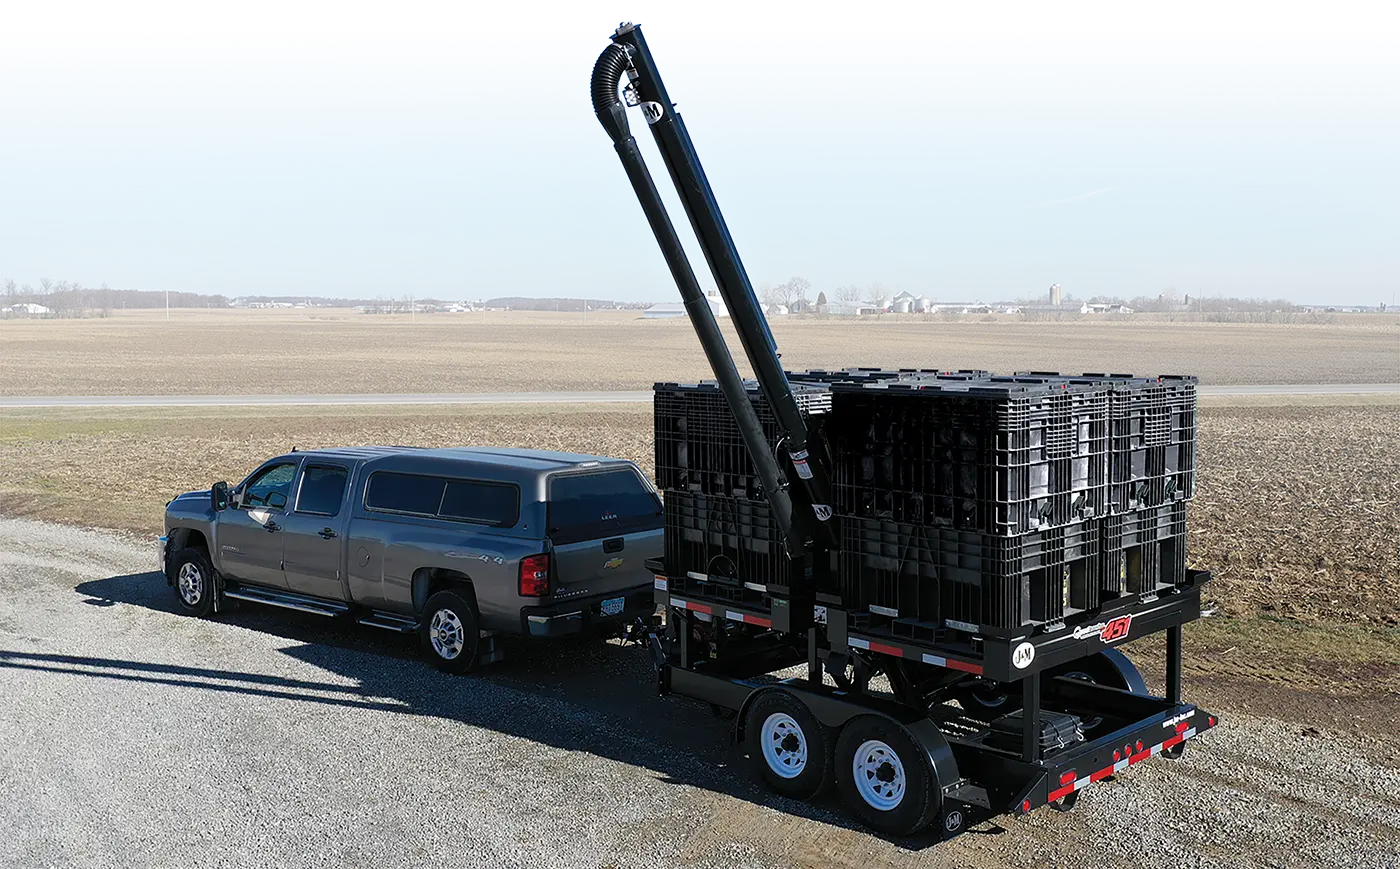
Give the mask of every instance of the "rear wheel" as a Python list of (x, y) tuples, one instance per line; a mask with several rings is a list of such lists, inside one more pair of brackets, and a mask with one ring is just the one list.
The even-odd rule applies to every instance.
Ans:
[(473, 603), (456, 591), (448, 590), (433, 594), (425, 605), (419, 627), (420, 645), (438, 669), (452, 673), (465, 673), (476, 669), (479, 658), (478, 654), (480, 641), (477, 612)]
[[(911, 835), (928, 825), (938, 813), (942, 796), (926, 754), (902, 728), (891, 720), (874, 716), (863, 716), (852, 720), (843, 729), (837, 742), (835, 758), (838, 788), (845, 804), (861, 821), (879, 832), (899, 836)], [(955, 826), (962, 827), (960, 815)]]
[(831, 734), (798, 698), (784, 691), (774, 690), (762, 694), (749, 708), (745, 722), (745, 735), (750, 758), (760, 775), (773, 791), (795, 799), (808, 799), (820, 792), (831, 779)]
[(183, 548), (176, 553), (170, 561), (169, 570), (180, 610), (186, 614), (197, 617), (206, 617), (214, 613), (215, 590), (213, 569), (205, 552), (198, 548)]

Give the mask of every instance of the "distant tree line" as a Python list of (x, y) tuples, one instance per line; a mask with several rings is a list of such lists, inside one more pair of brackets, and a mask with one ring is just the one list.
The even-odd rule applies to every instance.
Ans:
[[(66, 317), (108, 316), (112, 310), (126, 308), (162, 308), (168, 303), (166, 291), (150, 291), (113, 289), (104, 284), (97, 288), (84, 287), (81, 282), (41, 278), (37, 288), (29, 284), (18, 285), (13, 279), (6, 279), (0, 287), (3, 291), (0, 307), (29, 303), (40, 305), (50, 310), (50, 316)], [(225, 296), (172, 291), (167, 295), (171, 307), (227, 307), (228, 301)]]

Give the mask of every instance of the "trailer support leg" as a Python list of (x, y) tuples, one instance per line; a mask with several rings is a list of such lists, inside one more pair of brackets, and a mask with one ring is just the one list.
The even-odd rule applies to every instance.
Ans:
[(814, 626), (808, 629), (808, 645), (807, 678), (810, 683), (818, 685), (823, 683), (822, 668), (822, 662), (819, 657), (817, 630)]
[(1039, 672), (1022, 679), (1023, 695), (1023, 759), (1028, 763), (1035, 763), (1039, 761), (1040, 747), (1040, 724), (1041, 678)]
[(1182, 704), (1182, 628), (1179, 624), (1166, 629), (1166, 685), (1167, 699), (1172, 703), (1178, 705)]

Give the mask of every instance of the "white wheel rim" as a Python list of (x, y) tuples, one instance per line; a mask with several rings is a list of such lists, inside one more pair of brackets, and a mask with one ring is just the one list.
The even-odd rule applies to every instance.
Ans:
[(182, 600), (185, 604), (192, 607), (198, 605), (202, 597), (203, 591), (203, 578), (202, 571), (194, 563), (185, 563), (179, 569), (177, 576), (177, 587)]
[(903, 764), (899, 757), (889, 745), (880, 740), (868, 740), (859, 746), (853, 760), (853, 778), (858, 793), (867, 804), (880, 811), (894, 810), (902, 801), (907, 789), (907, 778)]
[(800, 726), (790, 715), (779, 712), (769, 715), (763, 722), (760, 735), (763, 757), (770, 770), (785, 780), (795, 778), (804, 771), (808, 758), (808, 743)]
[(440, 609), (433, 616), (429, 625), (430, 639), (435, 653), (445, 660), (453, 660), (462, 653), (464, 645), (464, 630), (461, 622), (454, 612), (448, 609)]

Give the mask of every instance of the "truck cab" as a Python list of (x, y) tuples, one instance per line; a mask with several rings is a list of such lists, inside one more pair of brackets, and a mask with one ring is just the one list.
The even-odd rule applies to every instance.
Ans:
[(633, 463), (613, 458), (560, 452), (483, 447), (440, 449), (363, 447), (290, 452), (267, 460), (233, 488), (224, 483), (176, 497), (167, 507), (160, 563), (183, 611), (199, 616), (213, 615), (236, 599), (333, 617), (351, 617), (368, 626), (419, 635), (425, 652), (442, 668), (462, 672), (502, 656), (498, 638), (514, 635), (541, 638), (586, 634), (618, 634), (634, 619), (653, 613), (652, 576), (643, 562), (662, 553), (662, 505), (654, 487)]

